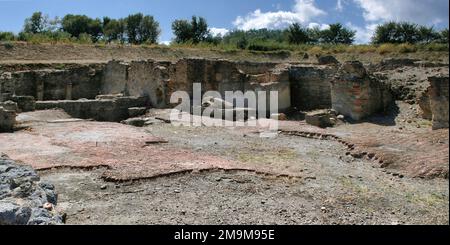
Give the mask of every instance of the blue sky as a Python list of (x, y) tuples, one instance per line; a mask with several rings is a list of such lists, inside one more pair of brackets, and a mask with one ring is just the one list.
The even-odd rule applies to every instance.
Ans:
[(125, 17), (131, 13), (141, 12), (145, 14), (153, 15), (160, 23), (162, 29), (161, 42), (172, 40), (171, 24), (173, 20), (189, 18), (193, 15), (203, 16), (207, 19), (213, 33), (224, 33), (228, 30), (236, 29), (269, 28), (282, 28), (294, 22), (299, 22), (306, 26), (318, 26), (325, 29), (329, 23), (340, 22), (357, 31), (357, 43), (363, 43), (368, 41), (376, 25), (389, 20), (401, 21), (405, 20), (427, 25), (432, 25), (439, 29), (449, 26), (448, 0), (127, 0), (0, 0), (0, 30), (18, 32), (22, 29), (24, 19), (30, 16), (34, 11), (41, 11), (51, 17), (62, 16), (68, 13), (79, 14), (85, 14), (91, 17), (99, 17), (108, 16), (116, 18)]

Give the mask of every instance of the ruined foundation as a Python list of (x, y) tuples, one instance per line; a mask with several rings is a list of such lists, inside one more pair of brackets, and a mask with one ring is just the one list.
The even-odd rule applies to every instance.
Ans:
[[(10, 99), (17, 102), (21, 111), (29, 111), (34, 110), (34, 100), (38, 100), (37, 109), (42, 109), (56, 107), (67, 109), (71, 115), (79, 115), (76, 108), (86, 104), (95, 104), (94, 100), (98, 95), (121, 94), (125, 96), (148, 97), (148, 106), (154, 108), (169, 108), (175, 106), (169, 103), (171, 94), (176, 91), (187, 91), (192, 98), (193, 83), (201, 83), (202, 93), (213, 90), (219, 92), (224, 99), (226, 91), (239, 92), (254, 91), (262, 91), (267, 92), (267, 104), (269, 104), (269, 91), (278, 91), (278, 112), (284, 112), (293, 107), (303, 110), (312, 110), (322, 108), (329, 108), (331, 104), (330, 87), (329, 83), (335, 70), (334, 66), (321, 66), (317, 67), (309, 65), (301, 66), (282, 65), (269, 63), (233, 62), (225, 60), (213, 60), (194, 58), (180, 60), (174, 63), (154, 60), (123, 62), (125, 61), (111, 61), (106, 64), (84, 65), (80, 67), (57, 70), (51, 69), (11, 72), (4, 73), (0, 79), (3, 101)], [(111, 102), (98, 102), (106, 105)], [(77, 101), (81, 99), (88, 99), (85, 101)]]
[[(63, 220), (69, 224), (172, 224), (190, 223), (237, 224), (244, 223), (283, 224), (448, 224), (448, 128), (448, 106), (448, 67), (433, 63), (428, 69), (412, 60), (392, 60), (376, 64), (353, 62), (339, 63), (328, 55), (315, 64), (232, 61), (221, 59), (183, 58), (175, 61), (137, 60), (101, 62), (97, 63), (8, 65), (0, 67), (0, 131), (12, 132), (0, 134), (0, 151), (8, 154), (15, 162), (4, 156), (0, 156), (0, 224), (61, 224)], [(195, 127), (175, 125), (190, 120), (169, 117), (175, 104), (170, 103), (171, 94), (182, 90), (190, 95), (191, 109), (215, 108), (234, 115), (242, 111), (246, 125), (208, 117)], [(224, 101), (226, 91), (242, 93), (253, 91), (278, 92), (278, 113), (266, 114), (267, 118), (252, 118), (256, 108), (239, 108), (237, 101)], [(194, 104), (193, 87), (200, 83), (202, 95), (207, 91), (218, 91), (215, 96), (206, 97)], [(276, 122), (277, 129), (269, 132), (261, 123)], [(205, 124), (212, 121), (220, 123), (212, 127)], [(193, 121), (199, 117), (183, 113)]]
[(62, 109), (72, 116), (72, 117), (86, 119), (93, 119), (99, 121), (103, 121), (118, 122), (133, 116), (135, 115), (129, 113), (130, 108), (145, 106), (147, 101), (147, 97), (119, 97), (111, 99), (103, 99), (89, 100), (85, 99), (77, 100), (44, 101), (37, 102), (36, 106), (38, 110), (42, 110), (58, 108)]
[(332, 82), (331, 90), (332, 104), (332, 108), (339, 113), (356, 121), (358, 121), (374, 114), (385, 111), (392, 101), (392, 97), (387, 87), (368, 74), (361, 62), (345, 62), (340, 68), (336, 76)]
[(422, 111), (422, 117), (426, 119), (432, 120), (432, 128), (436, 130), (436, 129), (447, 128), (449, 127), (449, 77), (429, 77), (428, 82), (429, 80), (430, 85), (426, 91), (422, 95), (419, 100), (419, 104)]
[(13, 131), (15, 123), (16, 123), (16, 111), (12, 110), (8, 110), (6, 109), (2, 106), (0, 106), (0, 132), (9, 132)]
[[(324, 65), (265, 63), (249, 62), (235, 62), (219, 59), (185, 58), (175, 62), (148, 60), (127, 62), (114, 60), (104, 64), (72, 65), (61, 65), (56, 68), (3, 72), (0, 76), (0, 102), (12, 101), (17, 103), (17, 113), (52, 108), (62, 108), (74, 117), (89, 118), (105, 121), (119, 121), (136, 114), (127, 112), (130, 107), (162, 108), (171, 108), (176, 105), (170, 103), (170, 96), (177, 91), (187, 91), (192, 98), (193, 83), (201, 83), (202, 94), (210, 90), (218, 91), (222, 98), (225, 98), (225, 91), (239, 92), (254, 91), (265, 91), (267, 96), (269, 91), (276, 91), (278, 95), (278, 111), (282, 113), (293, 110), (308, 111), (332, 108), (339, 113), (355, 121), (362, 120), (375, 114), (385, 112), (391, 102), (398, 97), (398, 91), (390, 92), (393, 88), (369, 73), (360, 62), (347, 62), (340, 66), (335, 62), (322, 62)], [(418, 98), (422, 117), (433, 121), (434, 129), (448, 127), (448, 103), (448, 78), (430, 78), (431, 87)], [(423, 64), (413, 60), (394, 60), (384, 60), (377, 66), (371, 66), (370, 70), (397, 69), (402, 65), (417, 67)], [(125, 97), (118, 102), (114, 102), (115, 96), (108, 95), (120, 95)], [(268, 95), (266, 105), (270, 104)], [(426, 65), (432, 67), (437, 65)]]

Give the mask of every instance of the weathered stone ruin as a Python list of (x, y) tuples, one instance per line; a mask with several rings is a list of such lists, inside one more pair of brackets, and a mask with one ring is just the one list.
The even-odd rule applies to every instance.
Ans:
[(130, 109), (146, 105), (147, 98), (143, 97), (124, 96), (108, 99), (100, 99), (90, 100), (86, 99), (72, 100), (46, 101), (40, 101), (36, 103), (37, 110), (41, 110), (59, 108), (64, 110), (73, 117), (85, 119), (93, 119), (99, 121), (105, 121), (118, 122), (133, 116), (135, 113), (130, 114)]
[(35, 109), (35, 104), (36, 102), (34, 97), (32, 96), (17, 96), (15, 95), (11, 97), (11, 100), (17, 103), (17, 107), (19, 112), (23, 112), (34, 111)]
[(34, 170), (29, 166), (22, 166), (17, 164), (5, 155), (1, 154), (0, 157), (0, 225), (37, 225), (62, 224), (64, 219), (60, 216), (55, 209), (57, 202), (57, 195), (54, 186), (40, 181), (40, 178)]
[(331, 108), (331, 88), (330, 84), (336, 71), (334, 67), (327, 66), (297, 65), (290, 66), (290, 71), (291, 97), (291, 105), (298, 109), (307, 111), (310, 110)]
[(332, 110), (324, 109), (320, 110), (317, 110), (309, 112), (306, 114), (305, 119), (306, 123), (322, 128), (330, 127), (334, 126), (337, 122), (338, 121), (337, 116), (338, 116), (336, 111)]
[(9, 132), (13, 131), (15, 123), (16, 123), (16, 111), (12, 110), (5, 109), (4, 107), (0, 105), (0, 132)]
[[(71, 64), (55, 65), (51, 68), (16, 71), (12, 69), (0, 74), (0, 100), (3, 104), (3, 115), (8, 111), (22, 112), (54, 108), (62, 108), (73, 117), (90, 118), (101, 121), (113, 121), (117, 122), (142, 115), (150, 108), (165, 109), (175, 107), (169, 102), (173, 92), (186, 91), (193, 100), (193, 84), (201, 83), (202, 94), (208, 91), (218, 91), (222, 99), (225, 99), (225, 91), (241, 92), (252, 91), (278, 91), (278, 112), (283, 113), (295, 109), (305, 112), (333, 108), (336, 112), (353, 120), (358, 121), (385, 110), (393, 99), (387, 81), (371, 75), (359, 61), (347, 62), (341, 65), (332, 57), (324, 56), (318, 60), (324, 65), (310, 64), (290, 64), (247, 62), (235, 62), (219, 59), (185, 58), (175, 62), (148, 60), (127, 62), (114, 60), (107, 63), (83, 65)], [(448, 107), (445, 102), (448, 97), (448, 85), (437, 78), (431, 81), (432, 85), (420, 100), (424, 118), (433, 119), (434, 128), (446, 127), (448, 123)], [(404, 65), (419, 66), (416, 60), (387, 60), (369, 69), (376, 71), (384, 67), (391, 69)], [(10, 130), (12, 121), (3, 119), (3, 130)], [(266, 104), (269, 105), (270, 96), (266, 96)], [(14, 110), (12, 102), (18, 105)]]
[(430, 84), (426, 91), (422, 93), (422, 95), (419, 99), (418, 103), (422, 111), (422, 117), (425, 119), (432, 120), (432, 128), (434, 129), (449, 128), (449, 77), (429, 77), (428, 80)]
[(6, 110), (15, 111), (15, 112), (19, 112), (19, 109), (17, 103), (9, 100), (8, 101), (2, 102), (0, 102), (0, 106), (2, 107)]
[(375, 113), (381, 112), (385, 111), (393, 99), (388, 88), (377, 80), (368, 74), (361, 62), (355, 61), (343, 63), (331, 84), (331, 88), (332, 108), (339, 113), (356, 121), (363, 119)]
[[(134, 112), (124, 113), (130, 108), (135, 107), (170, 108), (174, 106), (170, 101), (171, 94), (176, 91), (187, 91), (192, 98), (193, 83), (201, 83), (202, 93), (213, 90), (218, 92), (225, 99), (225, 91), (241, 92), (252, 91), (278, 91), (278, 111), (283, 112), (293, 107), (304, 110), (310, 110), (322, 108), (329, 108), (331, 104), (330, 87), (329, 83), (335, 70), (335, 67), (306, 65), (282, 65), (273, 63), (232, 62), (227, 60), (213, 59), (189, 58), (175, 62), (157, 61), (152, 60), (127, 62), (114, 60), (105, 64), (99, 64), (63, 67), (59, 69), (47, 69), (27, 71), (15, 71), (4, 72), (0, 79), (2, 100), (12, 100), (17, 102), (20, 111), (27, 111), (37, 109), (62, 108), (74, 117), (91, 118), (98, 120), (122, 120), (128, 116), (134, 116)], [(115, 98), (108, 95), (122, 94), (124, 98)], [(120, 115), (116, 117), (108, 115), (115, 113)], [(271, 96), (266, 96), (268, 105)], [(145, 102), (140, 98), (148, 98)]]
[(325, 55), (323, 56), (318, 56), (317, 58), (319, 65), (338, 65), (340, 64), (338, 60), (333, 56), (329, 55)]

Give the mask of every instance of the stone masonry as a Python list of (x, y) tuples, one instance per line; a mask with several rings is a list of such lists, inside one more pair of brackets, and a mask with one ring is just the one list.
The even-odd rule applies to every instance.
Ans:
[(355, 61), (343, 63), (334, 79), (331, 83), (331, 88), (332, 108), (339, 113), (354, 120), (358, 121), (367, 117), (373, 114), (385, 111), (391, 102), (392, 101), (392, 97), (388, 89), (381, 83), (368, 74), (362, 63)]

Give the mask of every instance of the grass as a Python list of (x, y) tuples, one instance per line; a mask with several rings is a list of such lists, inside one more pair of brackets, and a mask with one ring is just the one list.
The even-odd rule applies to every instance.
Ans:
[(406, 193), (405, 197), (406, 197), (408, 201), (414, 204), (421, 205), (425, 207), (432, 207), (444, 204), (448, 202), (448, 198), (440, 194), (434, 193), (419, 195), (416, 193)]
[(353, 202), (357, 202), (364, 205), (371, 204), (377, 197), (376, 198), (376, 193), (372, 192), (368, 187), (357, 182), (349, 178), (345, 177), (338, 177), (338, 180), (342, 187), (346, 188), (348, 190), (346, 195), (340, 197), (341, 201)]
[[(391, 54), (402, 54), (415, 53), (421, 51), (425, 52), (429, 51), (436, 52), (449, 52), (449, 45), (440, 43), (420, 44), (383, 44), (379, 45), (363, 44), (365, 45), (323, 44), (317, 45), (307, 44), (293, 45), (295, 44), (282, 43), (271, 41), (256, 41), (247, 45), (245, 50), (254, 53), (266, 53), (270, 55), (290, 56), (293, 52), (302, 53), (308, 53), (313, 55), (334, 54), (342, 54), (346, 53), (351, 54), (378, 54), (382, 55)], [(95, 45), (95, 47), (102, 48), (111, 45), (104, 41), (93, 42), (90, 36), (83, 34), (78, 38), (70, 37), (66, 35), (51, 36), (39, 34), (25, 36), (28, 43), (37, 44), (47, 44), (45, 43), (55, 44), (59, 43), (66, 44), (72, 43), (79, 44)], [(234, 53), (244, 51), (233, 44), (220, 43), (216, 44), (203, 42), (198, 44), (190, 43), (186, 43), (180, 44), (174, 43), (169, 46), (154, 44), (143, 44), (138, 46), (145, 48), (176, 48), (203, 49), (225, 53)]]
[[(336, 44), (338, 45), (326, 44), (314, 45), (308, 44), (294, 45), (283, 43), (257, 41), (253, 43), (248, 44), (246, 50), (264, 53), (272, 53), (276, 52), (286, 54), (294, 52), (306, 52), (313, 55), (330, 54), (341, 54), (345, 53), (358, 54), (368, 54), (372, 53), (381, 55), (388, 54), (400, 54), (415, 53), (419, 51), (424, 51), (449, 52), (449, 45), (436, 43), (426, 44), (388, 44), (374, 45), (370, 44), (352, 45)], [(180, 48), (188, 48), (205, 49), (217, 51), (232, 52), (243, 51), (232, 44), (225, 44), (221, 43), (216, 45), (209, 43), (200, 43), (198, 44), (188, 43), (182, 44), (173, 44), (169, 47)]]
[(378, 53), (382, 55), (392, 53), (396, 51), (396, 46), (393, 44), (383, 44), (379, 46), (376, 50)]
[[(62, 35), (56, 40), (52, 40), (44, 37), (36, 36), (31, 39), (32, 44), (70, 45), (74, 47), (83, 46), (87, 48), (94, 48), (107, 51), (112, 49), (116, 50), (118, 55), (129, 52), (136, 53), (131, 49), (140, 50), (151, 57), (158, 57), (161, 59), (177, 60), (184, 57), (193, 57), (220, 58), (232, 60), (262, 62), (279, 62), (283, 61), (290, 62), (303, 62), (312, 63), (316, 61), (316, 56), (327, 55), (335, 56), (341, 62), (348, 60), (357, 60), (374, 63), (379, 62), (386, 58), (415, 58), (435, 62), (445, 62), (448, 58), (448, 44), (420, 44), (416, 45), (406, 44), (359, 45), (311, 45), (307, 44), (299, 45), (277, 44), (269, 43), (267, 47), (260, 47), (254, 46), (251, 48), (257, 50), (242, 49), (238, 49), (235, 45), (220, 43), (216, 45), (208, 43), (191, 44), (193, 43), (165, 45), (153, 44), (132, 45), (128, 44), (100, 42), (93, 43), (90, 39), (73, 40)], [(8, 50), (17, 49), (17, 52), (27, 52), (22, 50), (27, 48), (24, 44), (28, 42), (5, 41), (0, 43), (0, 49)], [(308, 58), (304, 58), (304, 54), (308, 54)]]
[(405, 43), (406, 44), (401, 44), (397, 46), (397, 51), (400, 53), (413, 53), (417, 52), (418, 49), (417, 46)]

